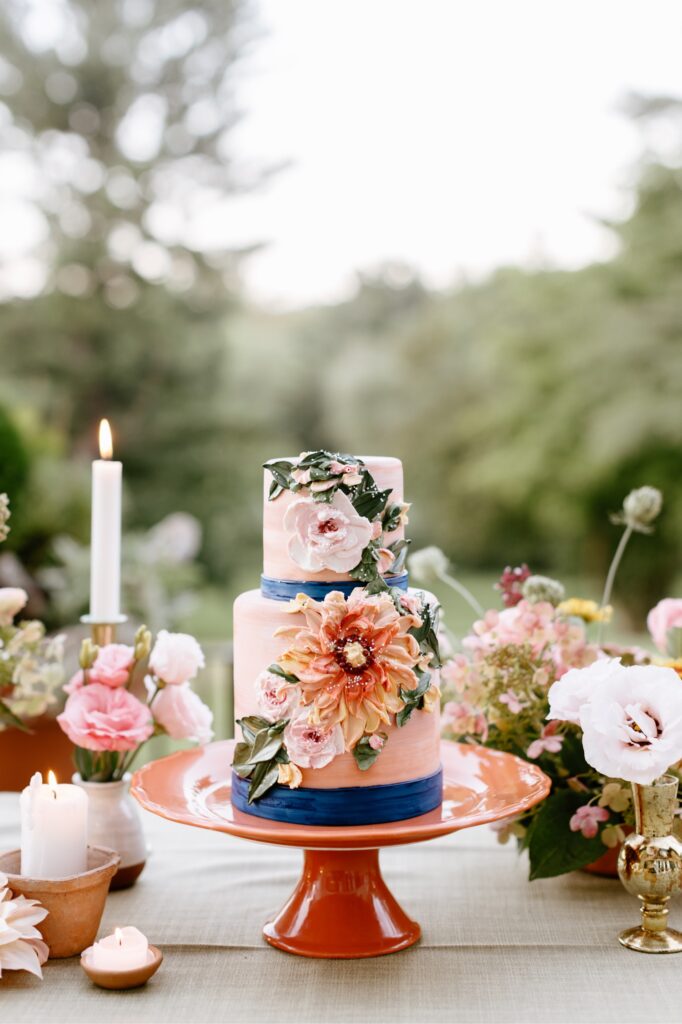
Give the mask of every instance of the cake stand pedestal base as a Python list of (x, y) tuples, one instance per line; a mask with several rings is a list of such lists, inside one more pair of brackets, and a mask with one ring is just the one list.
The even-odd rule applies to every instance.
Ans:
[(380, 870), (378, 849), (350, 850), (313, 850), (305, 849), (302, 876), (293, 893), (279, 914), (265, 925), (263, 933), (268, 943), (287, 952), (308, 957), (349, 959), (371, 957), (397, 952), (417, 942), (421, 935), (420, 926), (406, 915), (384, 882)]

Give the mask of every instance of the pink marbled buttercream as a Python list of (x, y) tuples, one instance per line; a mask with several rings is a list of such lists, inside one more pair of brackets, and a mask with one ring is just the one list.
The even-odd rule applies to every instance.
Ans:
[[(285, 491), (274, 501), (267, 500), (272, 477), (267, 468), (264, 472), (264, 505), (263, 526), (264, 574), (272, 578), (286, 580), (302, 580), (333, 581), (350, 579), (349, 574), (325, 570), (316, 572), (304, 570), (289, 555), (290, 532), (284, 527), (284, 518), (289, 507), (308, 491), (296, 493)], [(396, 503), (403, 502), (403, 474), (400, 460), (388, 457), (374, 457), (366, 456), (363, 460), (381, 490), (392, 489), (390, 501)], [(385, 542), (390, 543), (404, 536), (404, 528), (400, 527), (386, 537)], [(286, 457), (291, 461), (296, 461), (291, 457)]]

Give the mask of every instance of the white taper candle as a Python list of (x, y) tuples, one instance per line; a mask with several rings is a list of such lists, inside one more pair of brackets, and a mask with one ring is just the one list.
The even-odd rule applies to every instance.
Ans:
[(106, 419), (101, 422), (99, 435), (101, 459), (94, 461), (92, 465), (91, 571), (90, 592), (90, 617), (92, 621), (101, 623), (118, 621), (120, 611), (121, 496), (122, 482), (122, 462), (112, 460), (113, 449), (109, 425)]

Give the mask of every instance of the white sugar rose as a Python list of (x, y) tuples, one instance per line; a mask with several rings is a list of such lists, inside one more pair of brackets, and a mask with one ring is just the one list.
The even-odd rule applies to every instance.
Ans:
[[(585, 757), (588, 763), (603, 775), (645, 785), (651, 783), (682, 758), (682, 682), (674, 669), (655, 666), (620, 667), (596, 687), (590, 701), (581, 707), (580, 716)], [(581, 672), (590, 673), (595, 666), (591, 666)]]
[(6, 587), (0, 589), (0, 626), (10, 625), (14, 618), (27, 604), (28, 598), (26, 591), (20, 588)]
[(327, 727), (309, 722), (310, 708), (300, 708), (292, 717), (283, 734), (284, 744), (291, 762), (300, 767), (318, 769), (328, 765), (337, 755), (344, 753), (344, 741), (342, 729), (339, 725)]
[(580, 720), (580, 708), (590, 701), (603, 681), (610, 677), (621, 665), (619, 658), (603, 658), (597, 660), (587, 668), (569, 670), (549, 688), (549, 712), (546, 717), (550, 720), (566, 721), (578, 724)]
[(259, 674), (255, 683), (258, 711), (267, 720), (276, 722), (288, 717), (293, 708), (295, 708), (300, 698), (300, 688), (295, 684), (287, 682), (283, 677), (266, 670)]
[(195, 638), (187, 634), (179, 633), (171, 633), (165, 630), (160, 630), (150, 656), (149, 663), (150, 670), (165, 683), (173, 685), (179, 685), (192, 679), (196, 676), (198, 670), (204, 667), (205, 661), (202, 650)]
[(368, 545), (372, 535), (372, 526), (368, 519), (357, 514), (349, 498), (341, 491), (337, 491), (330, 503), (319, 502), (307, 497), (294, 501), (288, 508), (284, 518), (284, 527), (291, 534), (288, 549), (292, 560), (306, 571), (315, 572), (327, 569), (346, 574), (360, 562), (364, 548)]

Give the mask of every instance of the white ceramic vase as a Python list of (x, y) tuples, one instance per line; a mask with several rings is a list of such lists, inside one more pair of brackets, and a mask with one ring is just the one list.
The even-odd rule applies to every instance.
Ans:
[(86, 790), (89, 799), (88, 810), (88, 841), (90, 845), (101, 846), (116, 850), (121, 858), (120, 866), (111, 883), (110, 889), (122, 889), (132, 886), (143, 870), (148, 854), (140, 813), (129, 792), (130, 775), (126, 774), (122, 780), (110, 782), (84, 782), (79, 774), (74, 774), (72, 782)]

